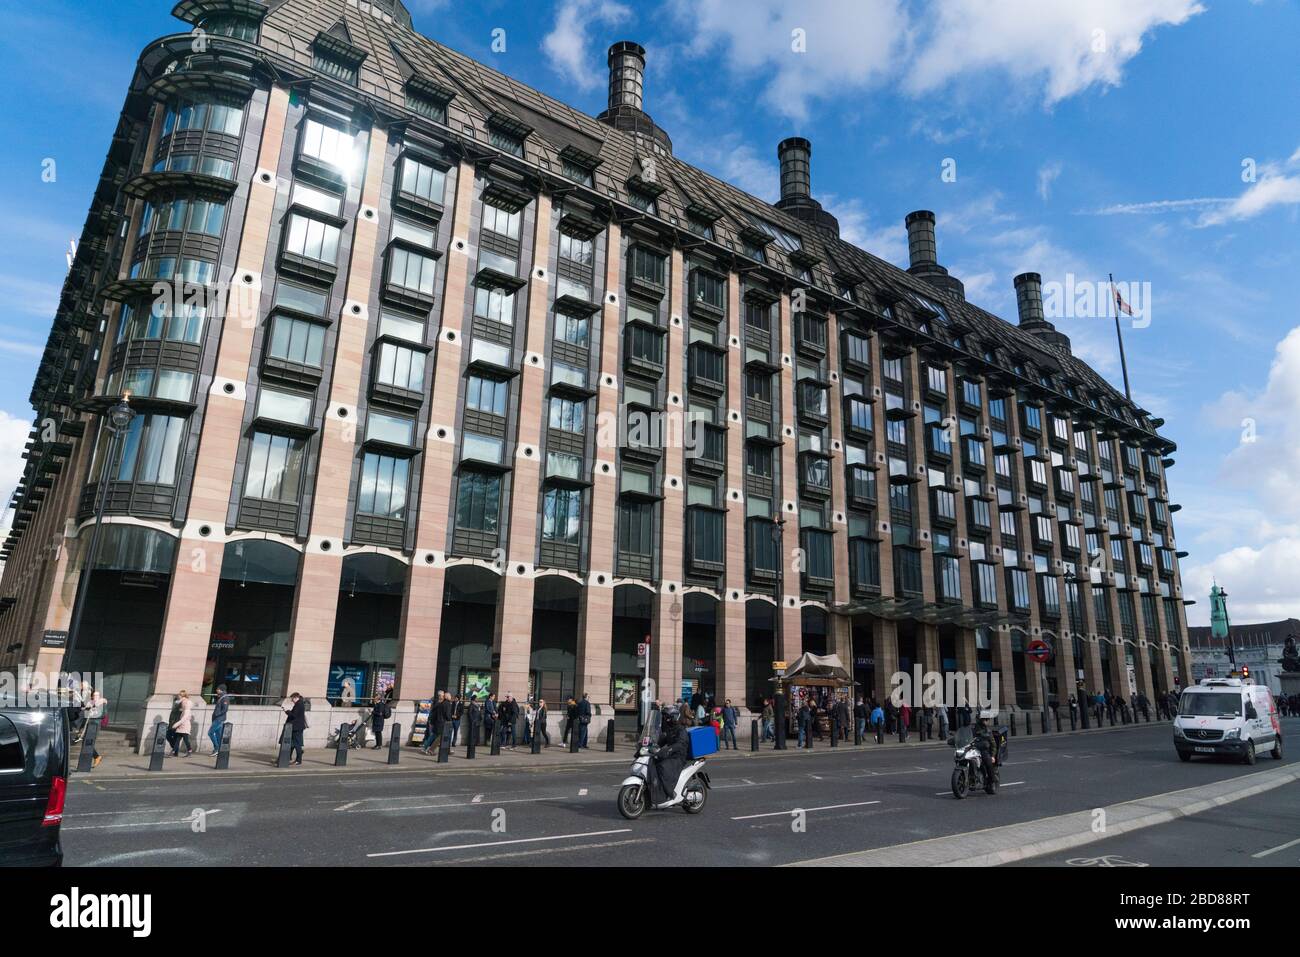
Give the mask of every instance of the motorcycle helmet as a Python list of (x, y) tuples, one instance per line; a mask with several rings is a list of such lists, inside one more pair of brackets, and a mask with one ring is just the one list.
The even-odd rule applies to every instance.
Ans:
[(665, 706), (661, 711), (661, 721), (666, 726), (675, 725), (680, 719), (681, 712), (677, 706), (673, 705)]

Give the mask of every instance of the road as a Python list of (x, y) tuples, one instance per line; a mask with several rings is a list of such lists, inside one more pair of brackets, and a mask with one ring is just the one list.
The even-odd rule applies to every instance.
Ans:
[[(67, 865), (342, 865), (520, 864), (773, 865), (939, 838), (1077, 812), (1262, 772), (1292, 763), (1300, 748), (1293, 746), (1282, 763), (1263, 756), (1254, 768), (1224, 761), (1178, 762), (1167, 723), (1083, 734), (1013, 738), (1000, 794), (955, 800), (948, 789), (952, 751), (942, 747), (887, 751), (744, 752), (709, 762), (713, 787), (702, 815), (650, 811), (638, 822), (627, 822), (618, 815), (614, 796), (631, 760), (566, 768), (330, 774), (295, 777), (292, 770), (181, 778), (73, 779), (63, 833)], [(1097, 842), (1069, 853), (1035, 859), (1034, 864), (1112, 854), (1155, 863), (1292, 864), (1300, 853), (1300, 845), (1260, 859), (1250, 854), (1300, 837), (1295, 784), (1188, 819)], [(1248, 813), (1249, 838), (1230, 839), (1241, 811)], [(1300, 733), (1300, 719), (1283, 720), (1287, 735)]]

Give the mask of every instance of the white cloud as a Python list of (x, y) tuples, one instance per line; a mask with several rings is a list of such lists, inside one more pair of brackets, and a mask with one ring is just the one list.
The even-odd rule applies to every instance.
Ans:
[(1038, 171), (1037, 188), (1039, 197), (1044, 201), (1049, 200), (1052, 185), (1062, 173), (1063, 167), (1059, 161), (1043, 165)]
[(13, 311), (23, 315), (36, 316), (48, 322), (52, 321), (58, 304), (61, 289), (58, 285), (11, 274), (0, 274), (0, 297), (10, 306)]
[[(800, 6), (781, 0), (749, 0), (741, 16), (731, 0), (670, 0), (670, 10), (691, 36), (686, 45), (698, 57), (721, 47), (732, 70), (768, 78), (763, 101), (782, 115), (800, 120), (807, 117), (809, 100), (856, 93), (893, 80), (914, 96), (929, 95), (978, 74), (997, 74), (1050, 105), (1095, 85), (1106, 87), (1119, 85), (1125, 65), (1140, 52), (1145, 38), (1160, 26), (1181, 24), (1204, 9), (1197, 0), (1075, 0), (1050, 4), (1037, 0), (921, 0), (906, 5), (900, 0), (830, 0)], [(939, 134), (945, 137), (965, 134), (962, 129)], [(801, 37), (807, 45), (799, 52)]]
[(1157, 214), (1198, 209), (1210, 206), (1232, 203), (1230, 198), (1188, 198), (1186, 199), (1164, 200), (1115, 204), (1094, 210), (1086, 214), (1100, 216)]
[(593, 26), (616, 26), (631, 18), (631, 9), (611, 0), (567, 0), (559, 6), (554, 28), (543, 38), (542, 48), (553, 69), (583, 90), (593, 90), (607, 83), (608, 74), (596, 68), (599, 60), (588, 52), (589, 34)]
[(1228, 391), (1204, 408), (1203, 417), (1210, 426), (1239, 431), (1239, 444), (1227, 455), (1211, 487), (1200, 496), (1204, 503), (1184, 502), (1190, 520), (1182, 530), (1182, 546), (1186, 548), (1189, 534), (1208, 551), (1218, 550), (1208, 559), (1184, 563), (1185, 592), (1196, 598), (1206, 593), (1213, 578), (1229, 591), (1237, 620), (1273, 620), (1300, 614), (1300, 502), (1295, 494), (1296, 476), (1300, 474), (1300, 329), (1297, 325), (1278, 343), (1266, 384), (1259, 392)]
[(908, 247), (906, 230), (902, 223), (880, 226), (873, 226), (870, 215), (861, 201), (855, 198), (844, 200), (833, 194), (825, 194), (820, 199), (825, 209), (838, 219), (841, 239), (905, 269), (908, 264)]
[(1051, 105), (1094, 85), (1118, 86), (1126, 63), (1140, 52), (1145, 36), (1160, 26), (1181, 24), (1205, 9), (1195, 0), (1075, 0), (1059, 3), (1044, 3), (1039, 0), (944, 0), (928, 8), (933, 25), (907, 75), (906, 86), (918, 95), (944, 88), (963, 76), (983, 72), (1002, 73), (1022, 83), (1042, 84), (1044, 101)]
[(24, 463), (22, 456), (31, 427), (31, 420), (13, 415), (6, 411), (0, 409), (0, 506), (7, 506), (12, 493), (23, 473)]
[(1282, 164), (1264, 164), (1258, 168), (1256, 181), (1239, 197), (1227, 204), (1210, 210), (1200, 217), (1199, 226), (1211, 226), (1253, 218), (1277, 206), (1300, 205), (1300, 148)]

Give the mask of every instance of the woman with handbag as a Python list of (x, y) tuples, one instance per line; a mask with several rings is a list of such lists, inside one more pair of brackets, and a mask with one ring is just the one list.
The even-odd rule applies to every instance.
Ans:
[(179, 703), (179, 718), (170, 726), (173, 733), (173, 745), (172, 756), (179, 756), (180, 746), (183, 742), (185, 748), (185, 757), (191, 757), (193, 752), (191, 745), (190, 736), (192, 729), (192, 703), (186, 690), (181, 690), (178, 697)]
[[(105, 728), (108, 724), (107, 708), (108, 702), (97, 690), (91, 693), (85, 707), (85, 719), (87, 723), (95, 721), (100, 723), (101, 728)], [(102, 758), (92, 741), (93, 767), (98, 767)]]

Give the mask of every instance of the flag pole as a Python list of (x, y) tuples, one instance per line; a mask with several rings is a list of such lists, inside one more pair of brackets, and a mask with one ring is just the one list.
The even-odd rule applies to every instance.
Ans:
[(1114, 316), (1126, 397), (1130, 401), (1132, 401), (1120, 323), (1117, 291), (1114, 284), (1113, 273), (1109, 275), (1111, 294), (1111, 304), (1114, 308)]

